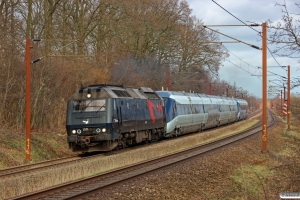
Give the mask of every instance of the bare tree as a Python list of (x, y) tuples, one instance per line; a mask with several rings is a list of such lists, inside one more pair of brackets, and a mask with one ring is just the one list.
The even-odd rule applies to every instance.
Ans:
[[(283, 9), (281, 10), (282, 14), (281, 22), (274, 24), (269, 19), (269, 40), (269, 44), (275, 44), (276, 46), (275, 50), (273, 50), (273, 53), (279, 56), (293, 58), (300, 58), (299, 54), (300, 52), (300, 19), (299, 17), (300, 13), (290, 13), (285, 2), (282, 4), (276, 3), (276, 6), (279, 6)], [(300, 79), (294, 79), (291, 88), (300, 86)], [(293, 3), (299, 10), (300, 6), (300, 3)], [(300, 60), (297, 61), (300, 62)]]
[[(276, 3), (276, 6), (278, 6), (282, 7), (282, 19), (281, 17), (282, 22), (278, 22), (278, 23), (273, 25), (272, 21), (269, 21), (269, 25), (270, 27), (269, 31), (270, 33), (269, 38), (269, 43), (278, 45), (274, 51), (273, 52), (278, 55), (281, 56), (285, 56), (293, 58), (300, 58), (299, 56), (300, 50), (300, 43), (299, 39), (300, 33), (300, 19), (297, 17), (300, 13), (296, 14), (289, 13), (289, 12), (285, 3), (284, 1), (284, 4), (280, 4)], [(296, 7), (300, 8), (300, 4), (299, 3), (295, 3)]]

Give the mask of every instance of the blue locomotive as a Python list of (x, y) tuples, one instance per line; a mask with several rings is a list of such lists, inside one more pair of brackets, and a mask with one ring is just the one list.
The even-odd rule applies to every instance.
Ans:
[(139, 143), (158, 140), (164, 137), (172, 137), (187, 133), (198, 131), (226, 124), (246, 118), (248, 114), (248, 105), (246, 101), (241, 99), (236, 99), (202, 94), (171, 91), (154, 91), (150, 88), (142, 87), (138, 89), (131, 87), (126, 87), (118, 85), (92, 85), (84, 88), (80, 88), (71, 98), (68, 102), (67, 109), (66, 129), (68, 134), (67, 139), (70, 148), (74, 151), (86, 152), (97, 151), (110, 151), (117, 148), (124, 148)]
[(88, 152), (93, 151), (110, 151), (118, 147), (125, 147), (137, 143), (155, 140), (161, 138), (164, 131), (164, 119), (163, 100), (150, 88), (143, 87), (139, 89), (113, 85), (93, 85), (79, 89), (68, 102), (67, 111), (66, 127), (68, 136), (67, 138), (70, 148), (74, 151)]

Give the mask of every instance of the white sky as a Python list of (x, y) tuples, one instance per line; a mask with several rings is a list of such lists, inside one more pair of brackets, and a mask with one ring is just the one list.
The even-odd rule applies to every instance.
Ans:
[[(233, 85), (235, 81), (237, 87), (241, 87), (249, 93), (262, 98), (262, 77), (253, 76), (241, 69), (235, 66), (236, 65), (254, 74), (261, 74), (261, 70), (258, 70), (252, 67), (262, 66), (262, 51), (253, 48), (241, 43), (225, 43), (224, 45), (231, 53), (229, 59), (232, 63), (225, 61), (219, 71), (220, 79), (228, 82)], [(253, 22), (261, 24), (269, 19), (273, 22), (277, 22), (281, 20), (282, 14), (282, 7), (274, 5), (277, 3), (283, 4), (284, 0), (214, 0), (216, 2), (239, 19), (248, 24)], [(192, 14), (203, 21), (205, 25), (232, 25), (243, 24), (225, 11), (211, 0), (186, 0), (189, 4), (191, 9), (193, 9)], [(257, 32), (246, 26), (240, 27), (223, 27), (209, 27), (211, 28), (247, 43), (260, 47), (262, 47), (262, 43)], [(296, 77), (300, 78), (300, 65), (297, 60), (283, 57), (278, 57), (274, 55), (274, 56), (280, 65), (284, 66), (291, 65), (291, 78)], [(295, 6), (295, 2), (300, 2), (295, 0), (285, 0), (290, 13), (300, 13), (300, 10)], [(281, 68), (277, 67), (269, 67), (267, 70), (287, 77), (287, 72)], [(267, 66), (279, 66), (268, 51), (267, 58)], [(277, 85), (269, 81), (270, 80), (278, 79), (278, 76), (268, 76), (268, 81), (268, 85)], [(231, 39), (220, 35), (220, 41), (234, 41)], [(292, 93), (300, 92), (300, 87), (292, 89)], [(252, 27), (258, 31), (261, 31), (261, 27)], [(268, 46), (270, 50), (274, 50), (275, 46)], [(249, 66), (245, 63), (248, 63), (252, 66)], [(283, 89), (282, 87), (277, 90)]]

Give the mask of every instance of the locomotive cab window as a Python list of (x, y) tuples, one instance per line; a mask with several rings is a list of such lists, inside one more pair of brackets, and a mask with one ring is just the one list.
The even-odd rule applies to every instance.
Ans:
[(76, 112), (83, 112), (100, 111), (105, 111), (105, 100), (103, 99), (99, 100), (77, 100), (79, 101), (74, 100), (73, 103), (73, 110)]

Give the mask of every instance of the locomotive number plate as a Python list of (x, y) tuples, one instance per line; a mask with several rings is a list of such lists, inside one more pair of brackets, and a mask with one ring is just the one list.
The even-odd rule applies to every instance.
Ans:
[(83, 128), (83, 131), (89, 131), (89, 128)]

